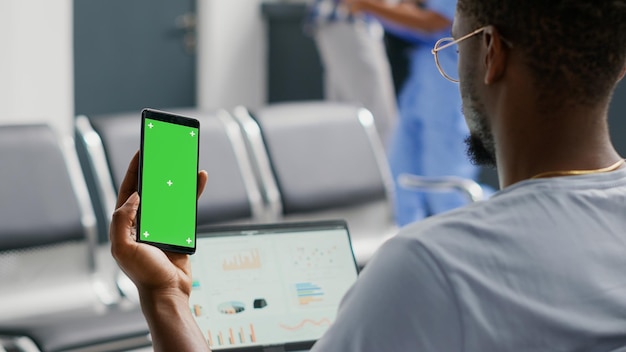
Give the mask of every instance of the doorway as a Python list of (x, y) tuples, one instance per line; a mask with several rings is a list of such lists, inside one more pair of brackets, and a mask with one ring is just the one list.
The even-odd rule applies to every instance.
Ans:
[(145, 107), (164, 108), (196, 106), (195, 4), (195, 0), (74, 0), (74, 65), (75, 115), (96, 115), (139, 110)]

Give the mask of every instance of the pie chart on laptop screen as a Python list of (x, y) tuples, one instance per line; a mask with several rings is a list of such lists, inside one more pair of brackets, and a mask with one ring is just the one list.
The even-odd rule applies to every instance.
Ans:
[(237, 301), (228, 301), (230, 302), (226, 302), (219, 304), (218, 309), (220, 313), (229, 315), (232, 314), (237, 314), (241, 313), (245, 310), (245, 306), (244, 303)]

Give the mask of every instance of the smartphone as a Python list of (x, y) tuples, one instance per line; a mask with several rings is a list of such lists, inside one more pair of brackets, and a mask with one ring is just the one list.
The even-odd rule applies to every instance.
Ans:
[(153, 109), (143, 109), (142, 116), (138, 191), (140, 197), (140, 203), (137, 216), (137, 241), (147, 243), (168, 251), (190, 254), (195, 253), (196, 245), (197, 203), (197, 185), (199, 146), (199, 120)]

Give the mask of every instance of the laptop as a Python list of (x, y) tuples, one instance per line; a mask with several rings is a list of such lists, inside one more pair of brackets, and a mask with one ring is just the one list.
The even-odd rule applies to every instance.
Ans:
[(190, 301), (190, 308), (210, 347), (215, 351), (304, 351), (309, 349), (324, 333), (335, 319), (340, 300), (357, 278), (358, 269), (352, 249), (348, 230), (345, 220), (270, 224), (237, 225), (199, 228), (197, 238), (197, 253), (191, 257), (193, 285)]

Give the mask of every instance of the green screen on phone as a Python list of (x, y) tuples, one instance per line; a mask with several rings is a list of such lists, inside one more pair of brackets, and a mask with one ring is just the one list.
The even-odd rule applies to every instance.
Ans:
[(140, 177), (141, 186), (140, 191), (141, 199), (139, 212), (140, 216), (137, 236), (140, 241), (168, 245), (164, 249), (180, 250), (192, 253), (195, 248), (195, 242), (197, 207), (196, 193), (197, 189), (198, 155), (199, 132), (198, 128), (144, 117), (142, 157)]

